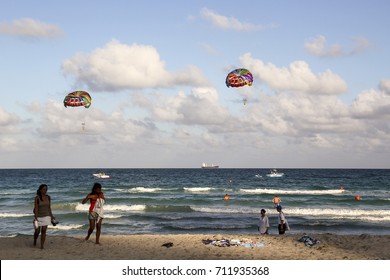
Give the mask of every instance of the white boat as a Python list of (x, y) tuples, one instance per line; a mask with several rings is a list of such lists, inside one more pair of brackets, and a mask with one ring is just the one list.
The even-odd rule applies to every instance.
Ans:
[(204, 169), (218, 169), (219, 167), (219, 165), (217, 165), (211, 164), (211, 165), (204, 163), (203, 162), (201, 168)]
[(97, 172), (99, 173), (95, 173), (92, 175), (96, 178), (107, 179), (111, 177), (103, 172)]
[(277, 169), (272, 169), (274, 170), (271, 170), (269, 174), (266, 175), (269, 177), (280, 177), (284, 176), (284, 173), (281, 173), (276, 170)]

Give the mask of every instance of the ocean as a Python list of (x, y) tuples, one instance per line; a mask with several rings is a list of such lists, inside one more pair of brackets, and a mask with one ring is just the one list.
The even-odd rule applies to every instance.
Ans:
[[(291, 233), (377, 234), (381, 235), (390, 234), (390, 169), (280, 169), (284, 176), (277, 178), (268, 177), (269, 169), (227, 169), (223, 168), (206, 170), (199, 169), (104, 169), (110, 179), (96, 179), (91, 175), (98, 170), (92, 169), (0, 169), (0, 236), (33, 235), (33, 203), (37, 188), (43, 183), (49, 186), (48, 193), (51, 197), (53, 213), (59, 222), (58, 226), (49, 226), (48, 235), (79, 236), (87, 235), (88, 223), (87, 215), (89, 204), (82, 205), (81, 201), (90, 191), (95, 182), (101, 182), (106, 199), (102, 231), (102, 235), (163, 234), (256, 234), (260, 211), (263, 207), (267, 212), (270, 222), (270, 234), (277, 234), (277, 213), (271, 199), (277, 194), (282, 200), (283, 210), (289, 222)], [(230, 196), (230, 200), (223, 200), (226, 193)]]

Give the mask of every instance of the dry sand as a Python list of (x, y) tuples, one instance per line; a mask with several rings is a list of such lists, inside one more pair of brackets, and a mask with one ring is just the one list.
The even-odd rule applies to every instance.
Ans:
[[(33, 236), (0, 237), (0, 260), (7, 260), (141, 260), (379, 260), (390, 260), (390, 236), (357, 235), (353, 236), (328, 234), (311, 235), (311, 237), (321, 240), (319, 244), (309, 247), (297, 241), (302, 235), (287, 234), (283, 236), (275, 235), (196, 235), (192, 234), (170, 235), (148, 235), (102, 236), (100, 245), (95, 244), (93, 234), (88, 242), (81, 236), (74, 237), (54, 236), (47, 235), (45, 249), (41, 250), (39, 246), (39, 238), (37, 247), (32, 246)], [(220, 247), (203, 244), (202, 240), (245, 239), (264, 243), (265, 247), (257, 247), (251, 248), (238, 246), (230, 247)], [(170, 242), (174, 244), (168, 248), (161, 245)]]

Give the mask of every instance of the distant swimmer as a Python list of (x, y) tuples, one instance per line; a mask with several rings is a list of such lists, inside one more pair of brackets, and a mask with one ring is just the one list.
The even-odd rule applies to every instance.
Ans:
[(227, 194), (225, 194), (224, 199), (226, 201), (230, 199), (229, 195)]
[(281, 200), (276, 194), (275, 196), (272, 200), (272, 202), (273, 202), (275, 207), (279, 206), (281, 202)]

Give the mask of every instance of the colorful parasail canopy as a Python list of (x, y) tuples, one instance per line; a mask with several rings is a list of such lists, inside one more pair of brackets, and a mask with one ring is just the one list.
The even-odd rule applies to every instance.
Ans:
[(91, 97), (88, 92), (82, 91), (77, 91), (67, 94), (64, 100), (64, 105), (65, 107), (69, 106), (74, 107), (84, 106), (85, 108), (89, 108), (91, 105)]
[(229, 87), (241, 87), (246, 85), (251, 86), (253, 82), (253, 77), (250, 71), (244, 68), (239, 68), (232, 71), (227, 75), (226, 80), (226, 86)]

